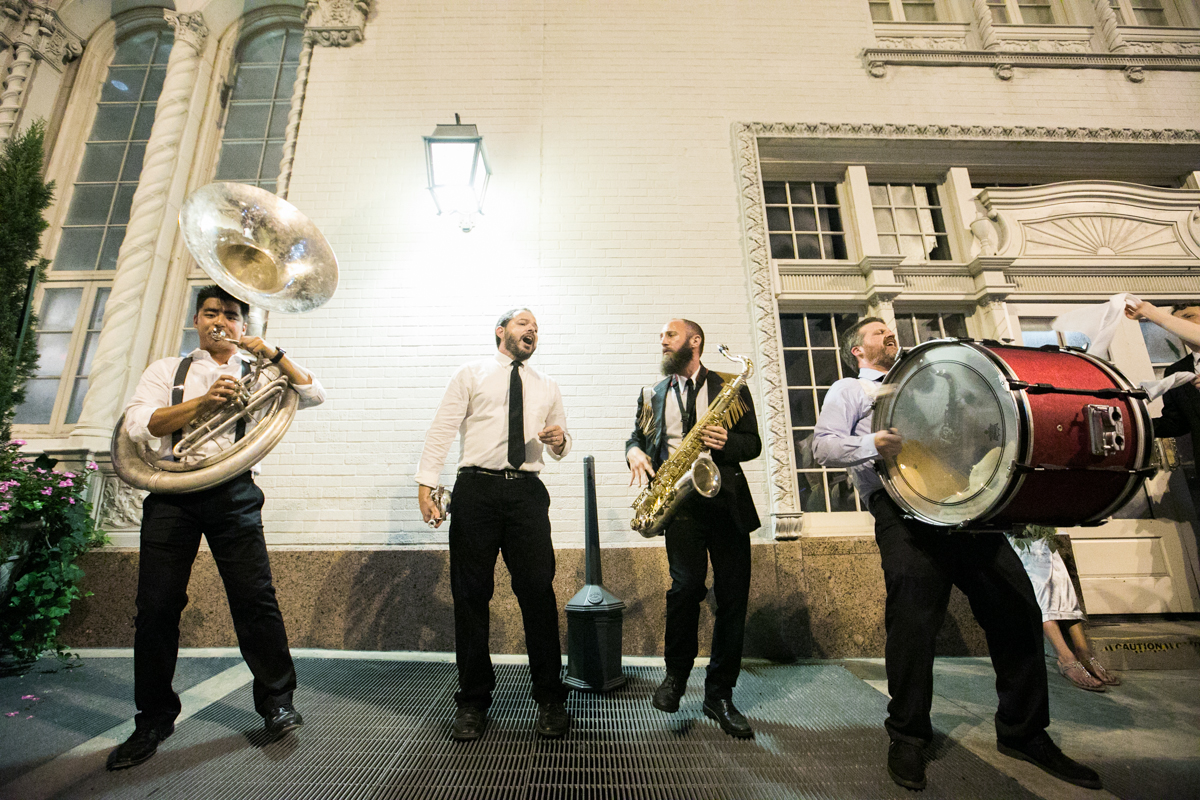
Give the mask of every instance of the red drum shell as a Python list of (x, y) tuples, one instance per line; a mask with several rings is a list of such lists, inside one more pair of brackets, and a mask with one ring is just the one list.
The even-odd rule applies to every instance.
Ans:
[[(959, 390), (986, 388), (985, 394), (963, 408), (1002, 408), (1002, 424), (988, 427), (998, 429), (1001, 460), (989, 477), (961, 491), (966, 501), (944, 489), (937, 498), (922, 495), (919, 469), (905, 473), (919, 460), (905, 455), (883, 461), (882, 473), (885, 489), (902, 508), (920, 520), (939, 526), (973, 528), (1006, 528), (1020, 524), (1064, 526), (1097, 523), (1123, 506), (1143, 484), (1153, 442), (1151, 425), (1144, 398), (1128, 394), (1136, 389), (1111, 365), (1085, 353), (1059, 348), (1033, 348), (960, 340), (940, 340), (924, 343), (905, 353), (883, 381), (894, 389), (876, 402), (875, 430), (896, 426), (908, 441), (913, 425), (905, 430), (904, 408), (928, 408), (921, 394), (921, 371), (927, 371), (923, 382), (954, 382), (951, 373), (973, 376)], [(1119, 409), (1124, 428), (1124, 448), (1108, 455), (1093, 454), (1086, 408), (1091, 404)], [(955, 422), (964, 425), (992, 419), (985, 414), (977, 419), (968, 412)], [(913, 437), (914, 453), (932, 453), (938, 445), (927, 447)], [(956, 473), (934, 471), (934, 483)], [(938, 465), (939, 461), (926, 455), (926, 464)], [(914, 393), (907, 401), (902, 396), (907, 390)], [(1090, 394), (1108, 391), (1112, 396)]]

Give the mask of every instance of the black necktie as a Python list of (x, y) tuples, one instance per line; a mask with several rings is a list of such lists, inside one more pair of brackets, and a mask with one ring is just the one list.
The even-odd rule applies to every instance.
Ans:
[(525, 461), (525, 448), (523, 414), (523, 387), (519, 372), (520, 362), (513, 362), (510, 378), (509, 397), (508, 459), (514, 469), (519, 469)]
[(683, 424), (683, 433), (685, 437), (695, 424), (696, 420), (696, 388), (691, 378), (687, 380), (688, 394), (687, 407)]

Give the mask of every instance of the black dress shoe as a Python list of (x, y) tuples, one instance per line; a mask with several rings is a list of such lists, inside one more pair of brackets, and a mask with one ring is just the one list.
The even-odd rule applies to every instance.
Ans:
[(667, 713), (674, 713), (678, 711), (681, 698), (685, 691), (688, 676), (675, 673), (668, 671), (663, 680), (653, 694), (652, 703), (654, 707)]
[(288, 704), (273, 708), (268, 714), (264, 715), (264, 723), (266, 732), (273, 737), (280, 737), (290, 731), (301, 727), (304, 723), (302, 716), (295, 709), (292, 705)]
[(112, 771), (124, 769), (138, 765), (150, 759), (155, 754), (159, 744), (174, 732), (173, 724), (166, 729), (147, 728), (137, 729), (125, 742), (118, 746), (109, 754), (106, 764), (107, 770)]
[(703, 710), (706, 716), (717, 721), (722, 729), (729, 735), (738, 738), (752, 738), (754, 733), (752, 728), (744, 716), (736, 709), (731, 699), (717, 698), (706, 696), (703, 705)]
[(888, 774), (896, 784), (911, 790), (923, 790), (926, 786), (925, 765), (921, 747), (911, 743), (899, 740), (892, 740), (889, 746), (887, 765)]
[(563, 703), (557, 702), (547, 702), (539, 705), (539, 712), (536, 727), (536, 733), (544, 738), (560, 738), (566, 734), (569, 728), (571, 717), (566, 711)]
[(1044, 730), (1025, 743), (1017, 743), (998, 741), (997, 746), (998, 751), (1006, 755), (1032, 763), (1054, 777), (1080, 787), (1092, 789), (1101, 789), (1102, 785), (1098, 774), (1091, 769), (1065, 756)]
[(459, 706), (456, 715), (451, 727), (451, 738), (456, 741), (469, 741), (477, 739), (482, 735), (486, 726), (486, 716), (484, 711), (472, 706)]

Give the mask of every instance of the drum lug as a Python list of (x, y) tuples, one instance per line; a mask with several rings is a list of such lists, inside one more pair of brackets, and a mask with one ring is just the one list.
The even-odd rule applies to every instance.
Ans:
[(1104, 457), (1124, 451), (1126, 442), (1123, 418), (1120, 409), (1114, 406), (1090, 404), (1084, 410), (1087, 421), (1092, 454)]

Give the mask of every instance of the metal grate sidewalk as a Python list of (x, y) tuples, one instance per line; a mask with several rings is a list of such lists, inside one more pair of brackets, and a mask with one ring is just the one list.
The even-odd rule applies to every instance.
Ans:
[[(639, 800), (906, 797), (885, 775), (886, 735), (881, 726), (887, 699), (839, 666), (810, 665), (754, 667), (743, 672), (734, 699), (755, 727), (757, 738), (743, 742), (727, 736), (700, 712), (703, 672), (696, 669), (679, 713), (670, 716), (653, 709), (649, 700), (662, 669), (626, 667), (628, 686), (605, 696), (574, 692), (568, 702), (574, 727), (563, 741), (542, 741), (532, 731), (536, 715), (524, 665), (497, 665), (498, 683), (484, 738), (469, 744), (449, 740), (456, 675), (453, 663), (298, 658), (300, 685), (296, 702), (309, 724), (285, 740), (265, 744), (248, 684), (184, 722), (150, 762), (127, 771), (89, 776), (60, 797), (331, 800), (558, 798)], [(950, 740), (943, 740), (930, 770), (924, 798), (1026, 798), (1034, 796)]]

